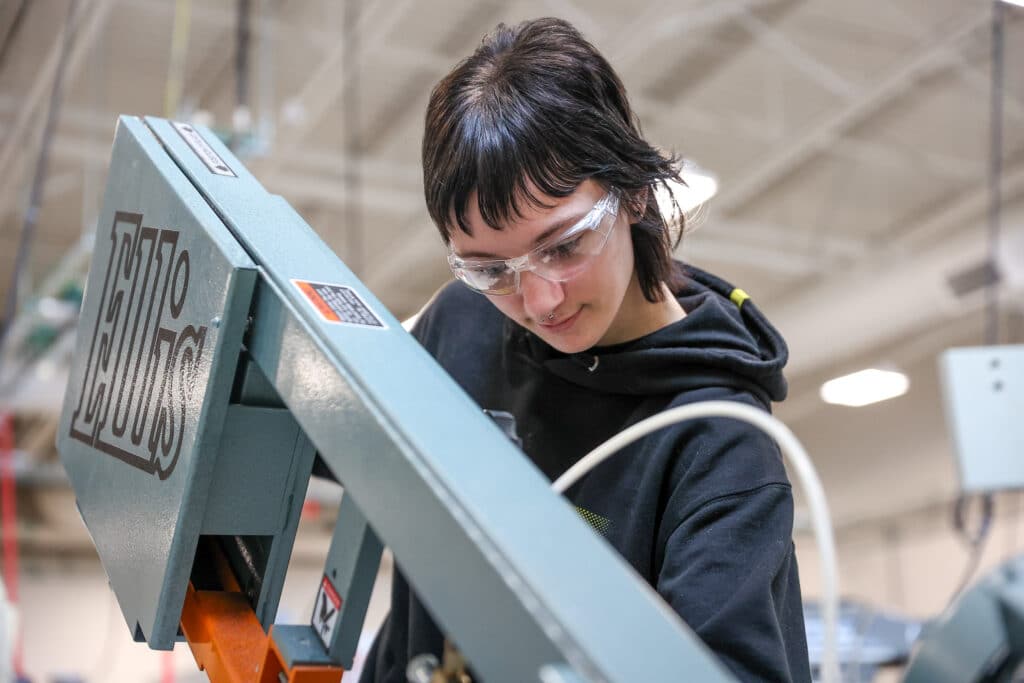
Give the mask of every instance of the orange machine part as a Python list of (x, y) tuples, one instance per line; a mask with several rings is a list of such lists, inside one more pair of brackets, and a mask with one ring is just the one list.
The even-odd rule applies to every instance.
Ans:
[(181, 627), (199, 668), (206, 671), (211, 683), (340, 683), (344, 671), (339, 667), (319, 665), (296, 666), (289, 669), (273, 637), (265, 632), (224, 561), (219, 561), (217, 569), (225, 591), (196, 591), (191, 583), (188, 587), (181, 616)]

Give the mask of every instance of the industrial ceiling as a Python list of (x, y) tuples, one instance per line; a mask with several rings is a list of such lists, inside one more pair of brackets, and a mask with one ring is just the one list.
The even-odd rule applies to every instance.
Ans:
[[(777, 410), (804, 440), (821, 468), (839, 526), (919, 509), (951, 497), (956, 483), (941, 413), (934, 355), (949, 345), (982, 343), (986, 317), (985, 272), (1000, 271), (996, 305), (1001, 341), (1024, 339), (1024, 9), (1006, 7), (1000, 236), (995, 262), (990, 251), (992, 2), (979, 0), (693, 0), (469, 2), (286, 0), (22, 0), (0, 4), (0, 296), (8, 296), (39, 160), (48, 157), (38, 218), (19, 284), (19, 313), (7, 346), (31, 338), (41, 301), (51, 301), (67, 275), (85, 268), (117, 114), (159, 115), (205, 122), (230, 140), (265, 187), (285, 197), (398, 317), (413, 314), (448, 277), (442, 248), (423, 206), (419, 160), (422, 115), (430, 88), (496, 24), (549, 14), (572, 20), (604, 53), (622, 76), (650, 141), (695, 161), (718, 177), (720, 189), (700, 227), (686, 235), (678, 255), (726, 277), (750, 293), (791, 343), (791, 398)], [(19, 415), (20, 444), (29, 471), (51, 462), (54, 424), (72, 335), (58, 335), (33, 355), (7, 350), (0, 376), (0, 404)], [(844, 371), (881, 364), (899, 365), (912, 377), (907, 396), (864, 409), (825, 407), (816, 396), (819, 382)], [(42, 156), (48, 112), (60, 100), (48, 154)]]

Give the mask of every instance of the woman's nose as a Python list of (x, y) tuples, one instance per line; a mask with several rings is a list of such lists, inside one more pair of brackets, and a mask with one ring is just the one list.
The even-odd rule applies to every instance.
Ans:
[(520, 274), (520, 292), (523, 302), (524, 310), (529, 318), (540, 322), (560, 305), (565, 298), (563, 283), (550, 281), (543, 278), (531, 271), (527, 271)]

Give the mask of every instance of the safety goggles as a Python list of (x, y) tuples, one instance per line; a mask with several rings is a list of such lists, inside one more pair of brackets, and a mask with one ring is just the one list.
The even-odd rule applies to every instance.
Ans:
[(500, 296), (517, 293), (520, 288), (520, 273), (530, 271), (548, 281), (559, 282), (568, 281), (583, 272), (603, 249), (614, 227), (619, 210), (619, 197), (612, 190), (598, 201), (585, 217), (524, 255), (509, 259), (487, 259), (463, 258), (450, 251), (447, 255), (452, 274), (471, 288), (484, 294)]

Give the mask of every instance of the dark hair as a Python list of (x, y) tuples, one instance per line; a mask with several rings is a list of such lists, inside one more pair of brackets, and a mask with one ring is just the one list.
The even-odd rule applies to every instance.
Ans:
[(539, 207), (547, 206), (535, 192), (552, 197), (569, 196), (584, 180), (593, 179), (605, 187), (619, 190), (630, 213), (636, 272), (645, 298), (653, 302), (663, 298), (660, 282), (667, 282), (674, 291), (680, 282), (671, 257), (673, 240), (658, 207), (654, 189), (668, 180), (679, 182), (679, 158), (661, 153), (642, 138), (638, 120), (630, 108), (625, 89), (609, 63), (566, 21), (544, 17), (512, 27), (500, 24), (483, 39), (481, 46), (434, 87), (427, 107), (422, 153), (426, 205), (446, 244), (456, 226), (471, 235), (466, 219), (468, 199), (475, 189), (483, 222), (496, 229), (514, 216), (521, 217), (520, 200)]

